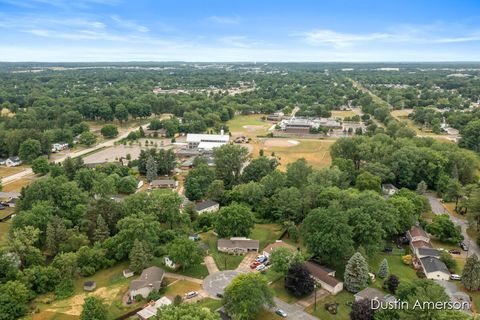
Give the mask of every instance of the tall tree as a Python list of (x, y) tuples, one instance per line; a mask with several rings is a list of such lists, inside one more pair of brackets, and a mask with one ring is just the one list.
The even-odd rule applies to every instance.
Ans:
[(379, 278), (384, 279), (388, 276), (389, 272), (389, 268), (387, 259), (383, 259), (380, 265), (379, 270), (377, 274)]
[(248, 150), (242, 146), (236, 145), (230, 145), (228, 144), (214, 150), (215, 167), (216, 177), (224, 182), (225, 188), (230, 189), (234, 185), (239, 182), (240, 175), (243, 165), (246, 160), (248, 154)]
[(84, 302), (82, 311), (80, 315), (80, 320), (107, 320), (107, 309), (100, 297), (93, 296), (86, 297)]
[(223, 300), (225, 309), (232, 318), (238, 320), (247, 320), (254, 319), (264, 308), (273, 306), (273, 296), (271, 291), (264, 276), (258, 273), (249, 273), (237, 275), (225, 289), (224, 298)]
[(200, 264), (203, 258), (203, 254), (201, 250), (195, 242), (191, 240), (186, 237), (178, 237), (167, 245), (167, 252), (171, 260), (175, 262), (181, 264), (183, 270), (191, 266)]
[(465, 287), (467, 289), (472, 291), (476, 290), (480, 290), (480, 262), (476, 254), (473, 254), (469, 257), (468, 257), (462, 273), (462, 283)]
[(94, 242), (102, 242), (110, 236), (110, 233), (107, 225), (104, 218), (103, 218), (101, 214), (98, 214), (96, 222), (96, 227), (94, 231), (93, 238)]
[(217, 313), (209, 309), (193, 303), (188, 303), (174, 304), (167, 306), (158, 309), (157, 314), (155, 319), (168, 320), (179, 320), (183, 319), (194, 320), (218, 320), (220, 319)]
[(301, 263), (295, 263), (291, 265), (285, 278), (285, 287), (289, 292), (295, 296), (299, 297), (307, 295), (313, 292), (315, 284), (314, 281), (305, 265)]
[(5, 320), (13, 320), (18, 319), (25, 315), (28, 310), (29, 291), (26, 286), (22, 283), (18, 281), (9, 281), (4, 284), (0, 284), (0, 319)]
[(372, 320), (376, 319), (375, 316), (375, 310), (372, 309), (370, 300), (368, 299), (362, 299), (358, 301), (354, 301), (352, 305), (352, 309), (350, 313), (350, 319), (353, 320)]
[(364, 257), (357, 251), (350, 259), (346, 265), (344, 278), (345, 280), (345, 287), (349, 292), (356, 293), (367, 287), (369, 277), (368, 270), (368, 265)]
[(32, 162), (35, 159), (41, 155), (42, 151), (41, 145), (39, 141), (34, 139), (28, 139), (21, 143), (19, 150), (19, 155), (22, 160), (28, 163)]
[(157, 175), (157, 164), (153, 157), (154, 156), (149, 155), (147, 159), (146, 168), (146, 177), (149, 182), (150, 182), (156, 179)]
[(138, 274), (140, 272), (148, 266), (153, 256), (151, 253), (151, 250), (146, 242), (135, 239), (133, 246), (129, 254), (130, 265), (130, 269)]
[(218, 234), (219, 238), (228, 238), (236, 236), (240, 237), (241, 236), (245, 237), (249, 236), (250, 232), (254, 225), (254, 218), (253, 214), (249, 208), (244, 205), (233, 203), (231, 205), (221, 208), (218, 214), (217, 218), (215, 222), (215, 229)]

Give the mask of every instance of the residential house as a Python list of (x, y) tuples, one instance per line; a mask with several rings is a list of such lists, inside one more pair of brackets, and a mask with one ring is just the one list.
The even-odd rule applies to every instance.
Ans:
[(62, 143), (55, 143), (52, 145), (51, 152), (54, 153), (64, 150), (68, 149), (69, 147), (68, 143), (60, 142)]
[(217, 247), (218, 251), (236, 255), (240, 254), (244, 254), (248, 252), (258, 252), (259, 248), (259, 240), (253, 240), (248, 238), (242, 237), (233, 237), (229, 239), (219, 239), (217, 243)]
[(178, 186), (178, 182), (172, 179), (165, 179), (161, 180), (154, 180), (150, 182), (150, 187), (153, 188), (167, 188), (174, 189)]
[(427, 257), (431, 257), (440, 258), (441, 253), (442, 252), (438, 250), (433, 248), (423, 247), (419, 247), (421, 248), (417, 248), (416, 253), (417, 258), (422, 259), (420, 258)]
[(134, 280), (130, 283), (129, 288), (130, 292), (129, 293), (131, 299), (133, 300), (137, 295), (141, 295), (143, 298), (147, 298), (151, 291), (158, 291), (161, 287), (165, 271), (155, 266), (153, 266), (143, 270), (139, 279)]
[(193, 164), (195, 157), (194, 157), (187, 159), (181, 163), (180, 168), (180, 169), (184, 170), (188, 170), (193, 168)]
[(139, 319), (144, 320), (154, 317), (156, 314), (158, 309), (164, 306), (172, 305), (172, 301), (168, 298), (164, 296), (158, 300), (149, 302), (146, 307), (136, 313)]
[(421, 227), (417, 226), (413, 226), (410, 230), (408, 230), (406, 234), (407, 238), (410, 242), (410, 246), (413, 253), (416, 255), (418, 254), (417, 249), (420, 248), (433, 248), (430, 241), (430, 237), (428, 235)]
[(5, 165), (8, 167), (13, 167), (21, 165), (22, 163), (21, 159), (17, 156), (13, 156), (15, 157), (10, 157), (5, 161)]
[(134, 276), (134, 272), (132, 270), (128, 269), (124, 269), (123, 272), (124, 279), (125, 278), (129, 278), (133, 276)]
[(6, 159), (0, 158), (0, 165), (6, 165)]
[(268, 115), (266, 117), (267, 121), (278, 121), (282, 120), (285, 115), (283, 112), (279, 111), (278, 111)]
[(298, 250), (293, 246), (289, 244), (284, 242), (281, 240), (277, 240), (277, 241), (271, 244), (270, 244), (264, 248), (262, 254), (268, 258), (269, 258), (272, 252), (281, 247), (286, 248), (292, 252), (294, 252)]
[(204, 213), (211, 212), (215, 212), (219, 210), (220, 206), (218, 202), (211, 200), (204, 200), (206, 201), (199, 202), (195, 204), (195, 208), (197, 212), (199, 215)]
[(446, 265), (442, 261), (434, 257), (426, 257), (420, 258), (420, 260), (422, 267), (427, 279), (436, 280), (444, 280), (446, 281), (450, 279), (450, 273)]
[(360, 301), (366, 299), (370, 300), (369, 301), (373, 300), (377, 300), (383, 302), (393, 302), (395, 301), (395, 297), (389, 294), (384, 293), (381, 291), (377, 289), (369, 287), (367, 287), (354, 295), (355, 299), (355, 301)]
[(393, 185), (394, 184), (382, 184), (382, 194), (386, 195), (387, 196), (391, 196), (398, 192), (398, 188)]
[(311, 261), (306, 261), (305, 265), (314, 280), (321, 285), (321, 287), (329, 292), (334, 295), (335, 295), (343, 290), (343, 282), (342, 282), (335, 278), (335, 271), (320, 265), (315, 262)]

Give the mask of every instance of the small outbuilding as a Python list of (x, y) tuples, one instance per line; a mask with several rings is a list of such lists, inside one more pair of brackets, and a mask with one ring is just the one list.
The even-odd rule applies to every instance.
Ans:
[(129, 278), (133, 276), (134, 276), (134, 272), (132, 270), (128, 269), (124, 269), (123, 271), (123, 275), (125, 278)]
[(94, 281), (85, 281), (83, 287), (84, 291), (88, 291), (90, 292), (95, 290), (96, 288), (96, 282)]

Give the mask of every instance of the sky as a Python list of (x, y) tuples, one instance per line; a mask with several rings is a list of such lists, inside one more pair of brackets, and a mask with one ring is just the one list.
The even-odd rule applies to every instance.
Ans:
[(55, 62), (78, 61), (178, 61), (206, 62), (321, 61), (369, 62), (374, 61), (480, 61), (480, 0), (338, 0), (334, 1), (310, 0), (188, 0), (154, 0), (0, 0), (0, 61), (36, 61)]

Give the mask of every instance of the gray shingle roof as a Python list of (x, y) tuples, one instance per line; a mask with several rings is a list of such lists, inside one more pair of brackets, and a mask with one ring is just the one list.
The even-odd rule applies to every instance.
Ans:
[(156, 290), (160, 289), (162, 280), (164, 275), (164, 270), (154, 266), (148, 268), (143, 270), (141, 275), (139, 279), (132, 281), (129, 286), (130, 290), (136, 290), (152, 285)]
[(432, 257), (424, 257), (420, 259), (420, 260), (423, 266), (423, 267), (427, 273), (436, 272), (443, 272), (447, 274), (451, 274), (450, 273), (447, 267), (443, 262), (436, 258)]
[(214, 206), (218, 205), (218, 202), (211, 200), (207, 200), (205, 201), (204, 201), (196, 203), (195, 207), (196, 211), (200, 211), (208, 208)]
[(418, 254), (422, 256), (439, 257), (440, 257), (441, 252), (439, 250), (431, 248), (422, 247), (417, 249), (418, 250)]

